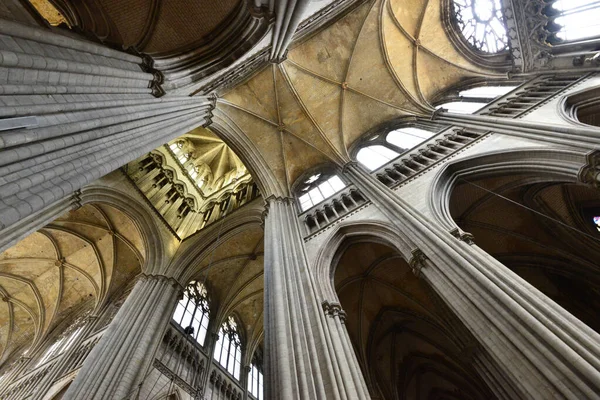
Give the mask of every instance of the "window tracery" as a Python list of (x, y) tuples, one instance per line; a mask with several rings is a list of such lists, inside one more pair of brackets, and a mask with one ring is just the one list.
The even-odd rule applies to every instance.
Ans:
[(480, 52), (492, 54), (502, 52), (508, 48), (508, 40), (503, 19), (501, 0), (453, 0), (452, 2), (454, 19), (459, 30), (466, 41), (475, 49)]
[(236, 322), (233, 317), (229, 317), (222, 325), (219, 332), (219, 338), (215, 347), (214, 358), (224, 368), (235, 378), (239, 380), (240, 378), (241, 352), (241, 342)]
[(299, 199), (301, 211), (304, 211), (332, 196), (346, 187), (346, 184), (340, 179), (338, 175), (327, 175), (323, 173), (317, 173), (312, 175), (303, 182), (299, 190)]
[(200, 345), (203, 345), (205, 340), (208, 326), (209, 314), (208, 296), (204, 285), (193, 280), (186, 288), (184, 292), (183, 297), (178, 303), (173, 316), (173, 320), (183, 328), (186, 333), (191, 335)]

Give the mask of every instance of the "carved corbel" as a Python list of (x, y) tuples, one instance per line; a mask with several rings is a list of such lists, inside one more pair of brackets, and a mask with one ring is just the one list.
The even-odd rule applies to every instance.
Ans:
[(449, 233), (453, 236), (459, 240), (464, 242), (470, 245), (474, 245), (474, 236), (470, 233), (461, 231), (459, 228), (458, 228), (451, 230)]
[(414, 275), (418, 277), (420, 276), (422, 268), (426, 267), (425, 262), (428, 258), (419, 248), (412, 250), (412, 256), (409, 262), (409, 265)]
[(148, 86), (151, 90), (152, 95), (156, 97), (161, 97), (166, 93), (161, 85), (164, 83), (164, 74), (160, 71), (154, 68), (154, 61), (152, 57), (146, 54), (139, 53), (133, 49), (132, 51), (142, 58), (142, 62), (140, 65), (141, 69), (145, 72), (152, 74), (153, 78), (150, 82)]

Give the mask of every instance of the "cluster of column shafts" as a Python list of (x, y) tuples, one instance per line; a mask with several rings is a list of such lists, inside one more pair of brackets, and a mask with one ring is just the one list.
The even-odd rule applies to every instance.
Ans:
[(158, 75), (144, 72), (141, 67), (144, 61), (140, 57), (117, 51), (96, 44), (13, 22), (2, 20), (0, 24), (0, 183), (0, 234), (4, 248), (16, 239), (13, 226), (26, 218), (40, 219), (39, 212), (71, 195), (74, 191), (175, 138), (203, 124), (212, 104), (205, 97), (169, 96), (158, 99), (152, 95), (152, 88)]

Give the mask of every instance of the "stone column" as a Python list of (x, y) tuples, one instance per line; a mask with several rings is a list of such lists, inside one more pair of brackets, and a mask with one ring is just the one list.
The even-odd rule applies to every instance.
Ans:
[(182, 288), (175, 279), (159, 275), (142, 275), (137, 282), (100, 341), (89, 354), (76, 378), (65, 394), (65, 399), (127, 399), (138, 390), (147, 370), (152, 364), (156, 350), (160, 344)]
[(64, 36), (51, 30), (32, 27), (5, 20), (0, 21), (0, 99), (0, 238), (23, 229), (22, 224), (30, 216), (54, 206), (76, 190), (173, 139), (207, 122), (214, 103), (202, 96), (166, 96), (159, 98), (162, 75), (151, 67), (152, 59), (125, 53), (70, 36)]
[[(410, 261), (411, 268), (418, 275), (423, 276), (471, 332), (490, 359), (485, 362), (496, 364), (503, 375), (493, 377), (498, 385), (508, 381), (519, 398), (527, 399), (542, 398), (600, 398), (600, 336), (470, 241), (467, 235), (454, 235), (441, 230), (356, 163), (349, 163), (344, 169), (345, 175), (415, 244)], [(493, 365), (486, 371), (494, 373)], [(476, 357), (480, 363), (485, 360), (481, 357)]]
[(265, 398), (300, 399), (368, 399), (369, 395), (353, 350), (343, 346), (345, 329), (341, 330), (328, 321), (319, 301), (314, 280), (308, 265), (296, 210), (292, 199), (269, 197), (267, 201), (267, 213), (265, 221), (265, 369), (266, 388)]

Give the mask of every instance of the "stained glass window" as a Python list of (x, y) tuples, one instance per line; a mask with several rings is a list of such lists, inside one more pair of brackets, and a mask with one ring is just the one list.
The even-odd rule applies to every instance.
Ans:
[(503, 15), (500, 0), (453, 0), (453, 9), (456, 23), (466, 41), (477, 50), (486, 53), (497, 53), (507, 49), (508, 45), (506, 30), (503, 21)]
[(458, 100), (450, 101), (437, 106), (436, 108), (443, 108), (453, 113), (464, 114), (473, 114), (485, 106), (499, 97), (507, 94), (514, 90), (517, 86), (483, 86), (461, 91), (460, 90)]
[(184, 292), (183, 297), (178, 303), (173, 316), (173, 320), (177, 323), (200, 344), (204, 344), (208, 326), (209, 314), (209, 310), (207, 293), (205, 287), (199, 282), (193, 281), (189, 283)]
[(237, 329), (237, 325), (233, 317), (229, 317), (227, 321), (221, 326), (219, 333), (219, 338), (215, 347), (214, 358), (222, 366), (234, 377), (239, 380), (240, 376), (241, 354), (241, 343)]
[(399, 148), (406, 150), (410, 149), (416, 146), (432, 136), (434, 133), (426, 130), (413, 127), (407, 127), (392, 131), (387, 135), (386, 140), (389, 143)]

